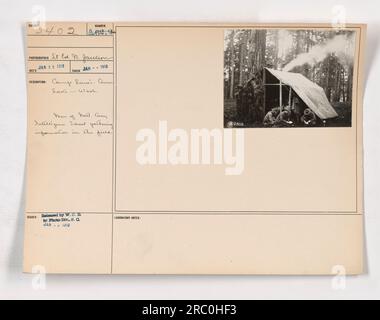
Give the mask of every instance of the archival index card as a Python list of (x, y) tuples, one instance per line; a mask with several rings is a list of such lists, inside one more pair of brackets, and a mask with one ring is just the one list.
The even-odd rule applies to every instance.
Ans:
[(319, 24), (290, 25), (88, 23), (53, 22), (27, 25), (28, 127), (27, 192), (24, 268), (26, 272), (116, 274), (331, 274), (337, 271), (357, 275), (363, 271), (362, 114), (364, 40), (366, 29), (364, 25), (347, 25), (338, 29)]

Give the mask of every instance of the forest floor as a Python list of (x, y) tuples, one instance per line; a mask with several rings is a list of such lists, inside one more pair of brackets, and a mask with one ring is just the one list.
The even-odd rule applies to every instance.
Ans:
[[(338, 102), (336, 103), (332, 103), (333, 107), (338, 114), (338, 118), (328, 120), (326, 126), (327, 127), (351, 127), (351, 103)], [(232, 99), (226, 99), (224, 102), (224, 127), (263, 127), (260, 125), (254, 125), (244, 124), (236, 122), (237, 115), (236, 108), (236, 100)]]
[(232, 121), (232, 122), (236, 121), (236, 114), (237, 116), (236, 107), (236, 100), (232, 99), (225, 99), (224, 102), (224, 127), (227, 127), (228, 123)]
[(351, 125), (352, 107), (352, 103), (344, 102), (339, 102), (335, 103), (332, 103), (332, 105), (335, 110), (338, 114), (338, 117), (330, 120), (329, 125), (331, 127), (350, 127)]

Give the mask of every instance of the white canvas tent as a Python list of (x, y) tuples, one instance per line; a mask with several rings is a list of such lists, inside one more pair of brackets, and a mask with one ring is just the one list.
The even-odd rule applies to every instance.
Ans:
[(264, 68), (279, 81), (280, 91), (281, 93), (282, 91), (281, 85), (289, 86), (303, 101), (320, 119), (324, 120), (337, 117), (338, 115), (328, 100), (326, 95), (322, 87), (311, 81), (301, 74), (297, 73), (280, 71), (268, 68)]

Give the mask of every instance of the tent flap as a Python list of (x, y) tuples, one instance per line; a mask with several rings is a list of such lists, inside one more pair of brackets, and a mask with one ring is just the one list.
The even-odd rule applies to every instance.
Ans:
[(301, 74), (297, 73), (288, 72), (273, 70), (275, 69), (265, 68), (269, 72), (284, 84), (290, 86), (304, 102), (319, 118), (323, 120), (337, 117), (338, 115), (328, 100), (323, 88), (319, 86), (315, 83), (311, 81)]

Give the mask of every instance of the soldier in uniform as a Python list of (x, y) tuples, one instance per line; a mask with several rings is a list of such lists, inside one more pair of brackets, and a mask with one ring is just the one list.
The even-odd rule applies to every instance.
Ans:
[(264, 91), (262, 83), (261, 77), (257, 77), (255, 80), (255, 99), (254, 114), (255, 122), (259, 124), (262, 120), (264, 115)]
[(264, 126), (267, 127), (271, 127), (275, 125), (277, 117), (278, 117), (279, 113), (279, 108), (274, 108), (268, 112), (264, 118), (263, 123)]
[(315, 114), (310, 108), (306, 108), (302, 117), (301, 118), (301, 122), (302, 122), (304, 126), (309, 127), (316, 126), (317, 122), (317, 119)]
[(294, 126), (294, 122), (291, 119), (291, 115), (289, 111), (285, 109), (278, 115), (278, 116), (275, 123), (275, 126), (280, 127), (290, 127)]

